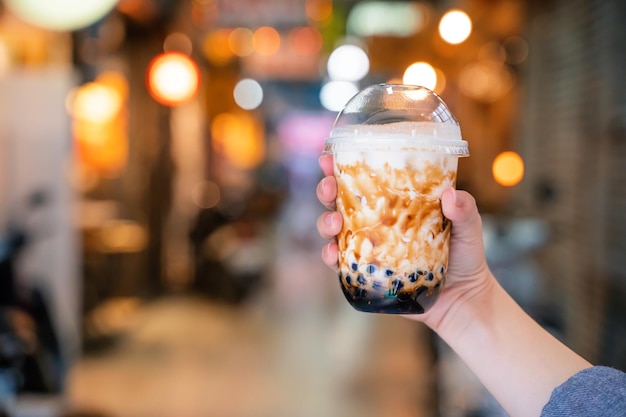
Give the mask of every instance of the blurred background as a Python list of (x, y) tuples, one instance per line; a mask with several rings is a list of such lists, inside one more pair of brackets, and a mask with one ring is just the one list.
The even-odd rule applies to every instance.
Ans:
[(332, 271), (322, 265), (315, 221), (324, 210), (314, 195), (321, 173), (316, 162), (338, 110), (361, 88), (381, 81), (424, 85), (439, 93), (459, 120), (472, 155), (460, 161), (458, 187), (474, 193), (484, 217), (484, 234), (489, 263), (504, 287), (539, 322), (590, 361), (626, 370), (626, 149), (626, 3), (620, 0), (435, 0), (405, 1), (343, 0), (1, 0), (0, 17), (0, 407), (8, 416), (212, 417), (505, 416), (499, 406), (440, 340), (421, 324), (391, 316), (357, 313), (345, 302)]

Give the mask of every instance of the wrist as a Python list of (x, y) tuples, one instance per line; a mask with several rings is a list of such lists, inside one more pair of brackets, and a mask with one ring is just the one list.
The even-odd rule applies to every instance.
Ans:
[(489, 320), (489, 317), (484, 317), (500, 286), (486, 264), (476, 275), (466, 281), (454, 285), (442, 294), (443, 301), (447, 306), (443, 313), (425, 318), (424, 322), (444, 340), (457, 339), (467, 330), (468, 326), (475, 324), (479, 320)]

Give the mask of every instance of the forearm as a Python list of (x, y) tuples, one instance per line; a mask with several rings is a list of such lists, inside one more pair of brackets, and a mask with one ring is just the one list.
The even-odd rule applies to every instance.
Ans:
[(539, 416), (543, 407), (548, 401), (553, 390), (574, 374), (591, 365), (547, 332), (522, 310), (519, 306), (501, 287), (494, 278), (490, 276), (488, 285), (479, 293), (458, 303), (438, 328), (434, 329), (440, 336), (460, 357), (512, 417)]

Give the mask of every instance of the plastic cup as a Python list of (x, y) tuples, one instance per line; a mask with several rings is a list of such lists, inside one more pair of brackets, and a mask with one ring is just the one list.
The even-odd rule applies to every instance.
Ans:
[(337, 209), (343, 217), (344, 226), (337, 237), (339, 252), (339, 281), (346, 299), (357, 311), (399, 314), (420, 314), (428, 310), (436, 301), (444, 284), (448, 263), (451, 224), (442, 214), (441, 195), (446, 188), (455, 187), (459, 157), (469, 156), (467, 141), (462, 140), (459, 124), (441, 98), (427, 88), (417, 86), (378, 84), (364, 89), (351, 99), (339, 113), (324, 147), (324, 152), (333, 155), (335, 176), (338, 186)]

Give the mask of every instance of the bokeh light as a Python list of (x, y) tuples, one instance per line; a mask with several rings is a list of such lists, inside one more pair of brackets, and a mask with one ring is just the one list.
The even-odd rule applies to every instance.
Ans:
[(319, 22), (325, 21), (331, 17), (333, 12), (333, 0), (305, 0), (305, 11), (308, 18), (314, 21)]
[(467, 96), (480, 101), (487, 102), (493, 102), (501, 98), (511, 90), (515, 81), (514, 76), (510, 69), (501, 64), (493, 62), (486, 62), (484, 63), (474, 63), (466, 66), (460, 71), (458, 82), (461, 92)]
[(348, 81), (330, 81), (322, 86), (320, 93), (320, 100), (323, 107), (331, 111), (340, 111), (343, 107), (359, 90), (356, 84)]
[(148, 232), (144, 227), (136, 222), (128, 220), (111, 220), (104, 224), (100, 232), (100, 241), (103, 247), (104, 251), (108, 252), (127, 253), (139, 252), (146, 247), (148, 240)]
[(259, 55), (266, 56), (270, 56), (274, 54), (279, 50), (281, 42), (281, 37), (277, 30), (271, 27), (263, 26), (254, 31), (252, 40), (254, 49)]
[(111, 11), (117, 2), (116, 0), (5, 0), (4, 3), (14, 14), (23, 20), (35, 26), (47, 29), (59, 31), (70, 31), (80, 29), (90, 25), (103, 17)]
[(251, 110), (257, 108), (263, 102), (263, 90), (260, 84), (256, 80), (250, 79), (242, 79), (235, 86), (233, 94), (236, 104), (244, 110)]
[(149, 65), (147, 77), (149, 91), (154, 99), (162, 104), (170, 106), (178, 105), (192, 98), (197, 92), (199, 87), (200, 79), (199, 69), (193, 60), (187, 56), (176, 52), (166, 52), (155, 57)]
[(192, 201), (200, 208), (205, 209), (211, 208), (216, 206), (219, 202), (221, 198), (221, 191), (219, 186), (215, 182), (209, 181), (203, 181), (196, 184), (193, 188), (191, 194)]
[(252, 169), (256, 167), (264, 160), (266, 150), (263, 129), (261, 123), (249, 113), (242, 112), (230, 113), (220, 113), (214, 118), (211, 124), (211, 128), (212, 144), (215, 151), (225, 157), (233, 166), (243, 169)]
[(165, 52), (174, 51), (180, 52), (186, 55), (191, 55), (193, 48), (192, 42), (190, 38), (186, 34), (179, 32), (175, 32), (168, 35), (165, 39), (163, 45), (163, 49)]
[(471, 33), (472, 29), (472, 23), (470, 18), (463, 10), (453, 9), (444, 14), (441, 19), (439, 25), (439, 32), (441, 37), (447, 42), (451, 44), (459, 44), (465, 41)]
[(518, 36), (514, 36), (505, 39), (502, 44), (502, 45), (506, 52), (506, 62), (509, 64), (515, 65), (519, 64), (523, 62), (527, 59), (529, 50), (528, 43), (524, 38)]
[(410, 65), (405, 71), (403, 75), (403, 83), (409, 85), (415, 85), (422, 86), (434, 91), (437, 84), (437, 73), (433, 66), (426, 62), (417, 62)]
[(507, 151), (499, 154), (494, 160), (492, 167), (492, 173), (495, 180), (500, 184), (504, 186), (513, 186), (519, 183), (523, 179), (524, 173), (524, 163), (520, 155), (512, 151)]
[(2, 77), (9, 69), (11, 65), (11, 57), (9, 49), (5, 42), (0, 38), (0, 77)]
[(303, 55), (315, 55), (321, 51), (323, 44), (323, 37), (318, 29), (310, 27), (298, 27), (291, 30), (289, 34), (289, 43), (298, 54)]
[(382, 36), (391, 36), (406, 37), (414, 35), (422, 29), (426, 23), (428, 11), (425, 5), (416, 2), (394, 1), (366, 1), (355, 4), (348, 16), (346, 25), (349, 33), (359, 37)]
[(218, 29), (207, 34), (203, 41), (202, 48), (202, 52), (209, 62), (216, 65), (222, 65), (226, 64), (233, 59), (235, 55), (229, 44), (229, 37), (233, 29)]
[(228, 39), (228, 44), (232, 52), (239, 57), (243, 57), (251, 55), (254, 51), (254, 45), (253, 40), (254, 34), (250, 29), (241, 27), (232, 30), (229, 34)]
[(361, 80), (368, 74), (370, 65), (369, 59), (365, 51), (356, 45), (342, 45), (335, 49), (329, 56), (327, 64), (327, 69), (330, 79), (334, 81), (351, 81), (355, 82)]
[(90, 82), (78, 88), (73, 96), (73, 101), (71, 104), (70, 112), (73, 117), (89, 122), (96, 123), (106, 123), (115, 117), (120, 110), (122, 105), (122, 98), (118, 92), (109, 86), (94, 82)]

